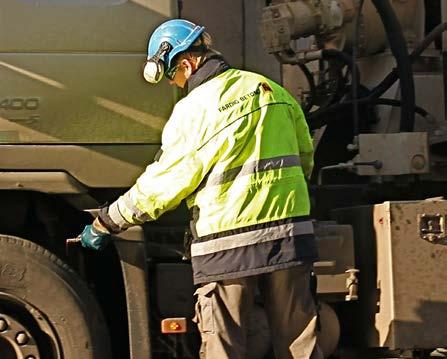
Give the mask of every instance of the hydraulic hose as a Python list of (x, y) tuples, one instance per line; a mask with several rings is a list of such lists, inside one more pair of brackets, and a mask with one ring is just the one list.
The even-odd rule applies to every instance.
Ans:
[[(431, 43), (447, 29), (447, 22), (444, 22), (435, 27), (423, 40), (422, 42), (415, 47), (410, 55), (410, 61), (414, 62), (413, 61), (422, 54)], [(370, 97), (379, 97), (385, 93), (393, 84), (398, 78), (397, 70), (393, 69), (371, 92)]]
[(307, 81), (309, 86), (310, 98), (310, 102), (306, 104), (303, 108), (304, 113), (308, 113), (312, 107), (313, 105), (312, 103), (314, 98), (316, 97), (316, 89), (315, 82), (313, 76), (311, 72), (306, 65), (302, 63), (298, 63), (298, 65), (301, 70), (306, 78)]
[(436, 26), (423, 40), (420, 44), (418, 44), (410, 55), (410, 58), (413, 60), (422, 54), (423, 51), (439, 36), (447, 29), (447, 21)]
[[(398, 78), (398, 74), (395, 67), (382, 81), (380, 84), (375, 87), (367, 97), (364, 97), (357, 100), (359, 104), (378, 104), (394, 106), (401, 106), (402, 102), (398, 100), (388, 99), (380, 99), (379, 97), (383, 95), (393, 84)], [(447, 22), (444, 22), (435, 27), (413, 50), (409, 56), (411, 61), (413, 61), (425, 51), (430, 44), (438, 38), (441, 34), (447, 30)], [(308, 115), (308, 119), (310, 123), (310, 127), (313, 129), (318, 128), (324, 125), (324, 120), (317, 120), (318, 117), (325, 116), (344, 110), (348, 106), (354, 104), (350, 101), (340, 103), (327, 108), (318, 110), (313, 112)], [(415, 106), (415, 112), (427, 119), (428, 114), (422, 107)]]
[[(327, 124), (327, 117), (341, 112), (352, 106), (354, 101), (346, 101), (324, 108), (319, 109), (311, 113), (306, 117), (311, 130), (317, 129)], [(402, 101), (394, 99), (362, 97), (362, 98), (356, 100), (359, 105), (383, 105), (396, 107), (400, 107), (403, 105)], [(421, 107), (415, 105), (414, 108), (415, 113), (427, 119), (430, 115), (426, 110)], [(331, 120), (335, 119), (331, 117)]]
[[(352, 51), (352, 62), (356, 64), (358, 53), (358, 43), (360, 28), (360, 19), (364, 3), (364, 0), (359, 0), (358, 6), (355, 17), (354, 31)], [(353, 132), (354, 136), (357, 136), (359, 132), (359, 123), (358, 100), (358, 87), (353, 85), (352, 89), (353, 109)], [(357, 75), (357, 71), (352, 71), (352, 83), (358, 83)]]
[(400, 132), (412, 132), (414, 128), (415, 114), (415, 90), (411, 63), (406, 44), (401, 27), (395, 14), (388, 0), (372, 0), (372, 2), (378, 12), (384, 26), (387, 36), (390, 48), (396, 60), (398, 77), (400, 81), (401, 96), (402, 102), (400, 128)]
[[(291, 50), (287, 51), (283, 51), (275, 53), (275, 56), (280, 63), (285, 64), (298, 65), (303, 72), (309, 84), (311, 95), (311, 99), (316, 97), (316, 85), (311, 73), (304, 64), (304, 62), (322, 59), (327, 61), (338, 60), (348, 67), (348, 68), (351, 73), (352, 88), (354, 88), (358, 91), (360, 84), (360, 73), (356, 63), (352, 61), (352, 59), (347, 53), (333, 49), (325, 49), (307, 53), (303, 59), (299, 59), (294, 51)], [(308, 111), (312, 107), (312, 103), (305, 107)]]
[[(355, 87), (358, 91), (360, 82), (360, 74), (359, 70), (357, 66), (350, 56), (345, 52), (332, 49), (325, 49), (321, 51), (322, 57), (324, 60), (337, 59), (342, 61), (348, 68), (351, 72), (352, 81), (355, 81), (355, 83), (352, 83), (352, 87)], [(356, 73), (356, 76), (353, 76), (354, 72)]]

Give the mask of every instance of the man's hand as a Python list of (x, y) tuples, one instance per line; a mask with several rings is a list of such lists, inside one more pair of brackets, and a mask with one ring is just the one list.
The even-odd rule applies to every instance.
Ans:
[(104, 249), (110, 240), (110, 234), (108, 230), (102, 225), (98, 219), (96, 219), (91, 225), (87, 225), (84, 229), (80, 236), (81, 243), (83, 247), (96, 250), (100, 250)]

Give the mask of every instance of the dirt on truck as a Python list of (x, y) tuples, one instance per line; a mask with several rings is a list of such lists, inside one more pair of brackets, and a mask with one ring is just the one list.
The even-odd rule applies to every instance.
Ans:
[[(440, 0), (233, 0), (215, 2), (200, 0), (2, 0), (0, 6), (0, 359), (197, 358), (201, 338), (193, 322), (194, 292), (190, 262), (184, 259), (183, 240), (190, 216), (183, 202), (174, 212), (163, 215), (159, 220), (122, 232), (102, 254), (67, 244), (66, 239), (76, 237), (101, 205), (113, 201), (133, 184), (159, 150), (161, 133), (173, 107), (184, 94), (164, 81), (156, 86), (148, 86), (141, 75), (149, 36), (160, 23), (177, 16), (202, 24), (214, 35), (215, 45), (233, 66), (262, 73), (285, 86), (299, 100), (314, 138), (315, 167), (309, 186), (320, 260), (314, 264), (318, 279), (319, 343), (326, 358), (417, 358), (446, 357), (447, 307), (446, 215), (447, 161), (446, 93), (447, 3)], [(265, 314), (260, 301), (254, 313), (248, 339), (250, 359), (274, 358)]]

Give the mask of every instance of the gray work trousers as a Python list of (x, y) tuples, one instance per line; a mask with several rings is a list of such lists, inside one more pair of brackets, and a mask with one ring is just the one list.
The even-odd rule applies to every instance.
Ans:
[(305, 264), (287, 269), (254, 276), (208, 283), (203, 285), (197, 289), (196, 315), (194, 319), (198, 325), (202, 340), (200, 359), (245, 359), (253, 356), (247, 352), (247, 334), (254, 305), (254, 298), (257, 288), (262, 298), (270, 331), (270, 336), (276, 359), (298, 358), (303, 359), (319, 359), (323, 357), (316, 343), (316, 324), (317, 320), (315, 304), (310, 287), (310, 273), (312, 269), (312, 264)]

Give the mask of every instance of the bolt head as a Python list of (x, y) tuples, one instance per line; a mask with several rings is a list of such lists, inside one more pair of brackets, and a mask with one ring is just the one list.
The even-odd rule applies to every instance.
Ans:
[(411, 163), (412, 167), (416, 170), (421, 170), (425, 168), (427, 162), (424, 156), (419, 154), (412, 157)]
[(15, 339), (16, 339), (17, 344), (22, 345), (24, 345), (28, 343), (29, 339), (28, 335), (24, 332), (18, 332)]

